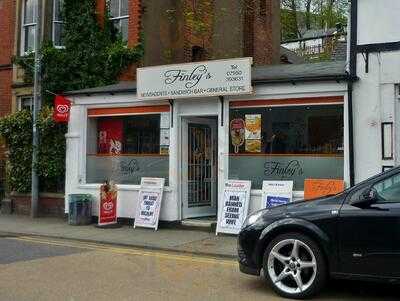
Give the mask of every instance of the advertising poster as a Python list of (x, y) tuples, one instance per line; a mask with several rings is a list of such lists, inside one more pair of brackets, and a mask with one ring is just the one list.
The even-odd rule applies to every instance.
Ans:
[(117, 223), (117, 188), (115, 184), (109, 184), (105, 183), (100, 188), (100, 193), (99, 212), (98, 225), (101, 226), (108, 225)]
[(98, 153), (103, 154), (112, 154), (116, 155), (120, 154), (122, 150), (123, 130), (123, 120), (98, 120)]
[(256, 139), (260, 140), (261, 138), (261, 114), (246, 114), (245, 117), (245, 128), (246, 126), (245, 135), (245, 139)]
[(158, 225), (160, 212), (163, 193), (165, 182), (165, 178), (141, 178), (141, 184), (135, 217), (134, 228), (138, 227), (153, 228), (156, 230), (158, 229)]
[(245, 150), (246, 152), (255, 153), (260, 153), (261, 151), (261, 140), (257, 140), (254, 139), (250, 140), (246, 140), (245, 146)]
[(239, 148), (244, 144), (245, 138), (245, 123), (243, 119), (237, 118), (238, 119), (233, 119), (230, 123), (230, 128), (231, 142), (234, 148), (234, 152), (237, 153), (239, 152)]
[(263, 181), (262, 194), (262, 208), (269, 208), (285, 204), (292, 202), (293, 198), (293, 181)]
[(243, 223), (248, 213), (249, 201), (250, 197), (251, 181), (227, 180), (224, 186), (223, 203), (219, 210), (218, 221), (217, 225), (216, 234), (220, 233), (237, 234), (239, 233)]

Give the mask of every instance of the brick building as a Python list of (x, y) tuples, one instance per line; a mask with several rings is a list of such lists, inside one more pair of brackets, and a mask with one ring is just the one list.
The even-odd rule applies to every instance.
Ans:
[[(110, 17), (129, 47), (133, 47), (142, 39), (144, 46), (144, 56), (139, 64), (145, 66), (247, 56), (251, 56), (255, 65), (263, 65), (279, 63), (280, 31), (280, 0), (214, 0), (210, 1), (198, 0), (107, 0), (96, 0), (96, 11), (101, 24), (108, 7)], [(32, 109), (33, 86), (25, 83), (23, 70), (11, 63), (12, 56), (23, 56), (34, 48), (36, 19), (35, 14), (36, 0), (0, 0), (0, 80), (0, 116), (23, 109)], [(52, 40), (55, 47), (63, 48), (62, 34), (63, 22), (61, 15), (62, 0), (42, 0), (41, 42)], [(39, 205), (41, 211), (57, 214), (63, 212), (63, 195), (48, 195)], [(29, 196), (14, 197), (14, 204), (20, 204), (20, 212), (29, 212)], [(125, 82), (135, 80), (137, 66), (133, 65), (121, 75), (120, 80)]]
[[(111, 18), (129, 46), (136, 46), (142, 35), (145, 51), (141, 64), (145, 66), (213, 59), (249, 56), (254, 57), (254, 65), (262, 65), (279, 63), (280, 25), (280, 0), (240, 0), (236, 1), (172, 0), (111, 0), (109, 4)], [(0, 4), (0, 32), (3, 37), (0, 42), (0, 67), (1, 75), (0, 86), (7, 91), (0, 94), (1, 100), (0, 115), (26, 107), (32, 107), (32, 87), (23, 83), (23, 71), (19, 68), (12, 69), (11, 60), (12, 55), (23, 55), (33, 48), (35, 24), (34, 9), (36, 0), (19, 0), (15, 1), (3, 0)], [(62, 0), (42, 0), (42, 41), (52, 40), (56, 47), (63, 48), (61, 35), (63, 24), (60, 14)], [(100, 23), (107, 9), (106, 0), (97, 0), (96, 8)], [(133, 80), (135, 76), (135, 66), (131, 66), (121, 77), (121, 80)]]

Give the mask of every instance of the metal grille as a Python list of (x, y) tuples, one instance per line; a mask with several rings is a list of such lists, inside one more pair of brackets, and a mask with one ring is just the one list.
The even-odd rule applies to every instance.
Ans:
[(213, 157), (211, 128), (207, 125), (193, 124), (189, 124), (188, 129), (188, 144), (189, 142), (188, 151), (188, 207), (211, 206), (212, 190), (212, 175)]

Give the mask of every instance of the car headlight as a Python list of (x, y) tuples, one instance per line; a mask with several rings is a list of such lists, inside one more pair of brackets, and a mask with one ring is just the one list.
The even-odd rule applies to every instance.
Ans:
[(248, 226), (249, 225), (253, 224), (261, 217), (265, 210), (261, 210), (259, 211), (258, 211), (249, 215), (245, 220), (242, 226), (242, 229)]

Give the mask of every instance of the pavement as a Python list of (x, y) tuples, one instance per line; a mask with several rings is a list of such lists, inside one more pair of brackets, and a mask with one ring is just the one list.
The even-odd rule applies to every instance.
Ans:
[(49, 218), (45, 217), (33, 219), (27, 216), (11, 215), (0, 214), (0, 236), (35, 236), (51, 238), (56, 238), (103, 244), (109, 244), (130, 247), (169, 251), (217, 257), (232, 258), (236, 258), (236, 236), (226, 235), (220, 235), (216, 236), (214, 232), (208, 232), (203, 230), (199, 230), (176, 228), (159, 228), (157, 232), (151, 229), (139, 228), (134, 229), (132, 226), (123, 226), (120, 228), (97, 228), (94, 224), (85, 226), (74, 226), (68, 225), (64, 219), (56, 218)]

